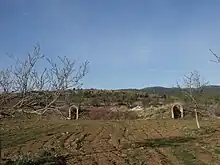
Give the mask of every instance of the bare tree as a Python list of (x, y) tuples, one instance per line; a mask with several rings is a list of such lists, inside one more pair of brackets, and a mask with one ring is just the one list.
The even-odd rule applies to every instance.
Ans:
[(34, 90), (39, 91), (43, 91), (44, 89), (48, 89), (49, 78), (48, 74), (48, 70), (49, 69), (45, 68), (42, 73), (37, 72), (39, 71), (33, 70), (33, 71), (31, 75), (31, 76), (33, 80), (33, 84)]
[(29, 53), (26, 60), (22, 61), (20, 59), (13, 57), (15, 56), (9, 56), (14, 59), (16, 63), (12, 71), (14, 79), (14, 83), (13, 87), (16, 92), (18, 92), (24, 96), (29, 91), (34, 90), (35, 86), (34, 79), (35, 75), (32, 74), (37, 72), (35, 67), (37, 62), (45, 56), (40, 54), (40, 46), (38, 45), (34, 47), (34, 51), (31, 53)]
[[(79, 66), (77, 70), (76, 65), (77, 60), (72, 61), (68, 58), (66, 57), (60, 58), (62, 57), (58, 57), (61, 63), (61, 66), (51, 60), (52, 59), (47, 58), (47, 60), (51, 66), (48, 73), (49, 81), (50, 86), (51, 90), (55, 90), (54, 97), (53, 101), (45, 107), (45, 110), (49, 108), (51, 105), (55, 103), (57, 99), (61, 96), (61, 94), (65, 95), (65, 92), (69, 89), (78, 88), (83, 84), (80, 82), (84, 76), (88, 73), (88, 66), (89, 62), (87, 61), (86, 61)], [(79, 114), (79, 105), (74, 105), (77, 103), (75, 102), (71, 102), (71, 100), (66, 100), (66, 103), (69, 104), (69, 115), (68, 119), (72, 119), (72, 108), (76, 108), (76, 119), (78, 119)], [(60, 109), (57, 106), (56, 110)]]
[[(15, 66), (10, 69), (2, 70), (0, 73), (0, 88), (5, 92), (9, 92), (12, 88), (16, 93), (21, 94), (21, 98), (12, 108), (18, 109), (22, 109), (23, 112), (32, 113), (42, 115), (49, 110), (55, 110), (62, 115), (60, 109), (63, 107), (57, 107), (56, 102), (60, 97), (62, 95), (66, 96), (65, 93), (68, 89), (73, 89), (81, 87), (82, 83), (81, 81), (88, 72), (88, 66), (89, 62), (86, 61), (77, 66), (77, 60), (73, 61), (66, 57), (58, 57), (59, 63), (54, 62), (40, 53), (40, 45), (36, 45), (32, 53), (29, 53), (26, 60), (22, 61), (14, 56), (9, 56), (16, 61)], [(44, 69), (41, 73), (37, 67), (38, 61), (46, 58), (49, 63), (49, 67)], [(71, 120), (71, 109), (74, 108), (76, 109), (76, 119), (78, 119), (79, 105), (74, 105), (75, 102), (71, 100), (69, 103), (69, 117)], [(38, 95), (31, 95), (32, 91), (42, 91), (45, 90), (50, 91), (48, 95), (44, 94), (43, 98)], [(36, 98), (45, 100), (49, 100), (43, 108), (41, 105), (40, 109)], [(29, 107), (30, 110), (26, 111), (21, 107)], [(49, 97), (44, 99), (44, 96)]]
[(41, 46), (38, 45), (34, 46), (33, 52), (29, 53), (25, 60), (23, 60), (23, 61), (18, 58), (15, 58), (15, 56), (11, 55), (8, 56), (13, 59), (15, 61), (15, 65), (12, 67), (11, 72), (13, 79), (13, 85), (12, 87), (14, 92), (18, 93), (21, 97), (21, 99), (12, 107), (15, 108), (20, 108), (24, 106), (26, 104), (30, 105), (32, 102), (29, 101), (33, 98), (32, 97), (27, 95), (28, 93), (29, 92), (30, 92), (37, 89), (37, 86), (39, 86), (39, 84), (37, 80), (39, 74), (37, 74), (37, 70), (36, 65), (39, 60), (44, 58), (44, 54), (43, 56), (40, 52), (40, 47)]
[(65, 56), (62, 59), (59, 55), (58, 57), (62, 65), (60, 68), (57, 63), (53, 62), (51, 59), (47, 58), (47, 61), (50, 63), (51, 67), (49, 71), (50, 82), (51, 84), (52, 89), (61, 90), (65, 90), (73, 88), (78, 88), (82, 85), (80, 82), (80, 81), (88, 72), (88, 66), (89, 62), (87, 61), (86, 61), (79, 66), (78, 69), (74, 67), (76, 67), (76, 60), (72, 61)]
[(202, 83), (201, 77), (198, 71), (196, 70), (192, 72), (188, 75), (185, 75), (183, 79), (183, 84), (182, 88), (177, 82), (177, 85), (188, 99), (193, 103), (194, 107), (195, 116), (197, 127), (200, 128), (200, 126), (198, 118), (198, 113), (197, 109), (199, 108), (199, 96), (203, 95), (204, 87), (209, 83), (207, 82)]
[(4, 107), (8, 102), (11, 98), (12, 95), (10, 93), (12, 92), (13, 84), (13, 78), (12, 69), (13, 68), (9, 67), (5, 69), (1, 69), (0, 72), (0, 109), (4, 109)]
[[(211, 60), (212, 62), (219, 63), (220, 65), (220, 56), (219, 56), (210, 49), (209, 49), (212, 54), (215, 58), (215, 60)], [(211, 109), (215, 109), (215, 114), (216, 116), (216, 112), (218, 116), (220, 113), (216, 111), (218, 110), (216, 109), (219, 109), (220, 105), (218, 102), (217, 104), (215, 104), (208, 108)]]
[(0, 91), (5, 92), (3, 93), (8, 93), (12, 91), (13, 84), (12, 69), (11, 67), (8, 68), (0, 70)]

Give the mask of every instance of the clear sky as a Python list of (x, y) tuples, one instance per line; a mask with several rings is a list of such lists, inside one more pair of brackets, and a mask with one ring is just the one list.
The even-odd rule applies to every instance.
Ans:
[(220, 0), (0, 0), (0, 68), (8, 66), (11, 64), (5, 53), (13, 53), (16, 57), (23, 58), (32, 50), (33, 46), (38, 42), (41, 46), (41, 52), (49, 57), (66, 56), (72, 59), (90, 60), (89, 74), (84, 78), (84, 88), (103, 88), (107, 89), (124, 88), (140, 88), (148, 86), (160, 86), (173, 87), (181, 78), (185, 74), (196, 69), (200, 72), (202, 76), (212, 84), (220, 84), (220, 64), (211, 63), (210, 60), (214, 58), (209, 51), (209, 47), (218, 54), (220, 54)]

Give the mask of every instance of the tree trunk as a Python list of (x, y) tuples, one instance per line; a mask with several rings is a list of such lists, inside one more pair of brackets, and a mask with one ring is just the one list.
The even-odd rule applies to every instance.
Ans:
[(194, 109), (195, 113), (196, 122), (198, 130), (199, 128), (200, 130), (200, 125), (198, 120), (198, 116), (197, 109)]

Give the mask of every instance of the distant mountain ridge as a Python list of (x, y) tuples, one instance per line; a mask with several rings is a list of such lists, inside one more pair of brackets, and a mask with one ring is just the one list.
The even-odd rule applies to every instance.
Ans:
[[(159, 86), (157, 86), (153, 87), (147, 87), (139, 90), (144, 91), (151, 93), (166, 94), (171, 94), (180, 92), (180, 89), (176, 87), (170, 88)], [(204, 92), (208, 93), (219, 94), (220, 96), (220, 85), (210, 85), (205, 87), (204, 88)], [(187, 89), (186, 87), (185, 89)]]

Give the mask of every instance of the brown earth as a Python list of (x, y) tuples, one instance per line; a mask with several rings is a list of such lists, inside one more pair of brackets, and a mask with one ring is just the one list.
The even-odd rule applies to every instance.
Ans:
[(201, 130), (196, 129), (196, 125), (194, 120), (135, 120), (113, 121), (82, 120), (76, 121), (32, 119), (23, 120), (7, 119), (3, 119), (1, 122), (1, 158), (4, 159), (12, 158), (18, 155), (30, 153), (36, 153), (42, 150), (54, 150), (67, 157), (67, 164), (100, 165), (131, 165), (135, 164), (140, 165), (179, 165), (183, 164), (190, 165), (220, 165), (220, 120), (205, 121), (201, 121)]

